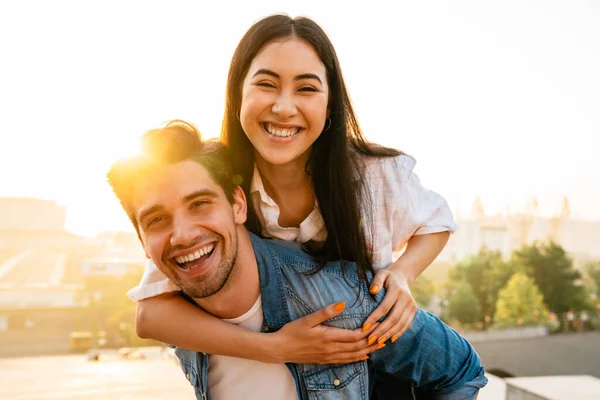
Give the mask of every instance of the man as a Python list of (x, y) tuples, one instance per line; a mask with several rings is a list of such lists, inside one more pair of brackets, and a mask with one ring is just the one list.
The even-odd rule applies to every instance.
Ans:
[[(136, 229), (148, 257), (201, 308), (222, 319), (255, 330), (276, 331), (286, 323), (336, 302), (336, 307), (345, 308), (342, 314), (327, 321), (328, 325), (350, 329), (358, 328), (383, 297), (383, 292), (371, 298), (366, 284), (359, 279), (354, 263), (330, 262), (316, 274), (311, 274), (319, 265), (295, 243), (263, 240), (245, 230), (246, 200), (242, 188), (233, 185), (225, 148), (219, 142), (202, 142), (196, 129), (192, 125), (176, 120), (162, 129), (150, 131), (144, 136), (145, 151), (143, 156), (122, 160), (114, 164), (108, 174), (109, 182)], [(419, 309), (410, 327), (396, 342), (383, 345), (365, 361), (343, 365), (281, 365), (194, 352), (179, 348), (175, 350), (186, 376), (194, 387), (198, 399), (217, 398), (322, 399), (367, 399), (372, 395), (376, 375), (379, 394), (385, 388), (385, 398), (398, 398), (408, 387), (413, 398), (472, 399), (486, 382), (478, 357), (468, 342), (432, 315)]]

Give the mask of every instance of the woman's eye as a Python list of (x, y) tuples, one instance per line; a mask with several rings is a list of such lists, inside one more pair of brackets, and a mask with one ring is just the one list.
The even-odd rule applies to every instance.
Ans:
[(273, 83), (265, 82), (259, 82), (257, 85), (257, 86), (267, 88), (275, 88), (275, 85), (271, 84)]
[(297, 90), (300, 90), (298, 91), (305, 92), (316, 92), (317, 90), (313, 87), (303, 87)]

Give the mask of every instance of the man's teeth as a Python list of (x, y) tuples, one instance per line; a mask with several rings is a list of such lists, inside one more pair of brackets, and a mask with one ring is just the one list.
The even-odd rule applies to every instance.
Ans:
[(280, 128), (266, 122), (265, 127), (266, 131), (272, 135), (279, 137), (287, 137), (292, 136), (298, 133), (300, 129), (295, 127), (293, 128)]
[(175, 260), (180, 264), (182, 264), (196, 260), (205, 255), (211, 252), (214, 248), (214, 244), (211, 244), (207, 246), (195, 252), (195, 253), (183, 256), (175, 257)]

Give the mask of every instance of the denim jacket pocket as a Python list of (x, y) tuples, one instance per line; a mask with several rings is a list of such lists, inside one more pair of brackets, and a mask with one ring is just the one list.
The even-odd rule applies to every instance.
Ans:
[(366, 361), (343, 365), (320, 365), (310, 369), (306, 369), (303, 375), (309, 399), (343, 399), (347, 400), (354, 399), (367, 399), (368, 387)]

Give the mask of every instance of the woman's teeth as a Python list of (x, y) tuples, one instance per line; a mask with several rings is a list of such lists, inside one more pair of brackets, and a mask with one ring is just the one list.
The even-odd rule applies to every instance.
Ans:
[(296, 134), (300, 131), (300, 128), (283, 128), (277, 127), (269, 123), (265, 123), (265, 130), (270, 134), (274, 136), (281, 137), (287, 137), (292, 136)]
[(175, 257), (175, 259), (179, 264), (183, 264), (189, 262), (194, 261), (207, 254), (211, 252), (214, 248), (214, 244), (210, 244), (210, 245), (204, 247), (195, 252), (195, 253), (183, 256)]

